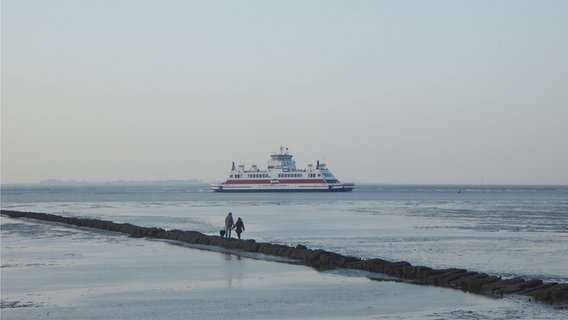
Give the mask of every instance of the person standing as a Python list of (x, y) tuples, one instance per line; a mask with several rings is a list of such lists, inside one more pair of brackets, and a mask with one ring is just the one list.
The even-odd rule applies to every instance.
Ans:
[(229, 212), (225, 219), (225, 237), (230, 238), (231, 236), (231, 231), (234, 225), (234, 221), (231, 212)]
[(241, 234), (245, 229), (244, 223), (243, 222), (241, 218), (239, 217), (233, 228), (234, 228), (237, 234), (239, 241), (241, 238)]

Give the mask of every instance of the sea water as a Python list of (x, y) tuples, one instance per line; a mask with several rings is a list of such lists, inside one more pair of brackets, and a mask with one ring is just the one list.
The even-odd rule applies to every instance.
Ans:
[[(568, 311), (564, 308), (536, 303), (523, 296), (491, 297), (470, 294), (455, 290), (403, 283), (389, 277), (345, 270), (322, 272), (262, 255), (241, 256), (220, 249), (215, 252), (201, 250), (177, 243), (131, 238), (121, 234), (3, 216), (1, 220), (1, 271), (2, 319), (274, 319), (513, 319), (566, 319)], [(102, 184), (55, 186), (2, 186), (2, 209), (51, 213), (77, 217), (87, 217), (168, 229), (194, 230), (213, 235), (218, 233), (228, 212), (244, 220), (246, 228), (242, 238), (291, 245), (302, 244), (361, 258), (378, 258), (438, 268), (456, 267), (505, 277), (536, 278), (551, 282), (568, 283), (568, 186), (412, 186), (360, 185), (352, 193), (294, 193), (230, 194), (210, 192), (206, 185), (171, 184)]]

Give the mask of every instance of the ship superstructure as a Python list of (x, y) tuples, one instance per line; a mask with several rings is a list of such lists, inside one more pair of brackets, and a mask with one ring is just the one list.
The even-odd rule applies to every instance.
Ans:
[(212, 185), (212, 190), (219, 192), (263, 192), (290, 191), (295, 192), (318, 191), (330, 192), (339, 191), (352, 191), (354, 188), (354, 183), (341, 183), (328, 169), (324, 163), (317, 161), (316, 164), (309, 164), (306, 169), (298, 170), (292, 155), (288, 153), (288, 148), (280, 147), (280, 152), (272, 154), (267, 166), (267, 170), (261, 170), (254, 164), (248, 169), (242, 164), (235, 166), (234, 161), (228, 178), (224, 183)]

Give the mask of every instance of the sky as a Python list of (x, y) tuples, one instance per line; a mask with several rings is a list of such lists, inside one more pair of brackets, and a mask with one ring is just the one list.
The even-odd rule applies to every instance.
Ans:
[(345, 0), (272, 1), (232, 0), (193, 1), (189, 0), (2, 0), (1, 15), (1, 183), (34, 183), (49, 179), (101, 182), (107, 181), (172, 180), (199, 179), (206, 182), (220, 182), (227, 178), (232, 161), (265, 168), (270, 155), (282, 146), (288, 147), (300, 169), (320, 159), (340, 180), (358, 183), (437, 184), (568, 184), (568, 0), (383, 1)]

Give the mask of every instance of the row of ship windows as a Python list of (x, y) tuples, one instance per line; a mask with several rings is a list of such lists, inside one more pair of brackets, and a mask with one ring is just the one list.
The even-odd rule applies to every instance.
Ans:
[(267, 174), (248, 174), (248, 178), (269, 178), (269, 175)]
[[(292, 178), (297, 177), (301, 178), (303, 176), (302, 173), (281, 173), (277, 175), (280, 178)], [(321, 177), (321, 174), (309, 173), (308, 172), (308, 177), (310, 178)]]
[[(293, 178), (295, 177), (300, 178), (302, 177), (302, 173), (281, 173), (277, 175), (280, 178)], [(250, 178), (269, 178), (269, 174), (248, 174), (247, 177)], [(240, 179), (238, 178), (243, 178), (243, 174), (232, 174), (231, 173), (230, 178), (235, 178)], [(308, 177), (313, 178), (317, 177), (321, 177), (321, 174), (309, 173), (308, 172)]]
[(302, 176), (302, 174), (300, 173), (279, 173), (278, 176), (280, 178), (301, 178)]
[[(247, 177), (250, 178), (269, 178), (269, 175), (267, 174), (248, 174)], [(243, 178), (243, 175), (241, 174), (232, 174), (231, 173), (230, 178)]]

